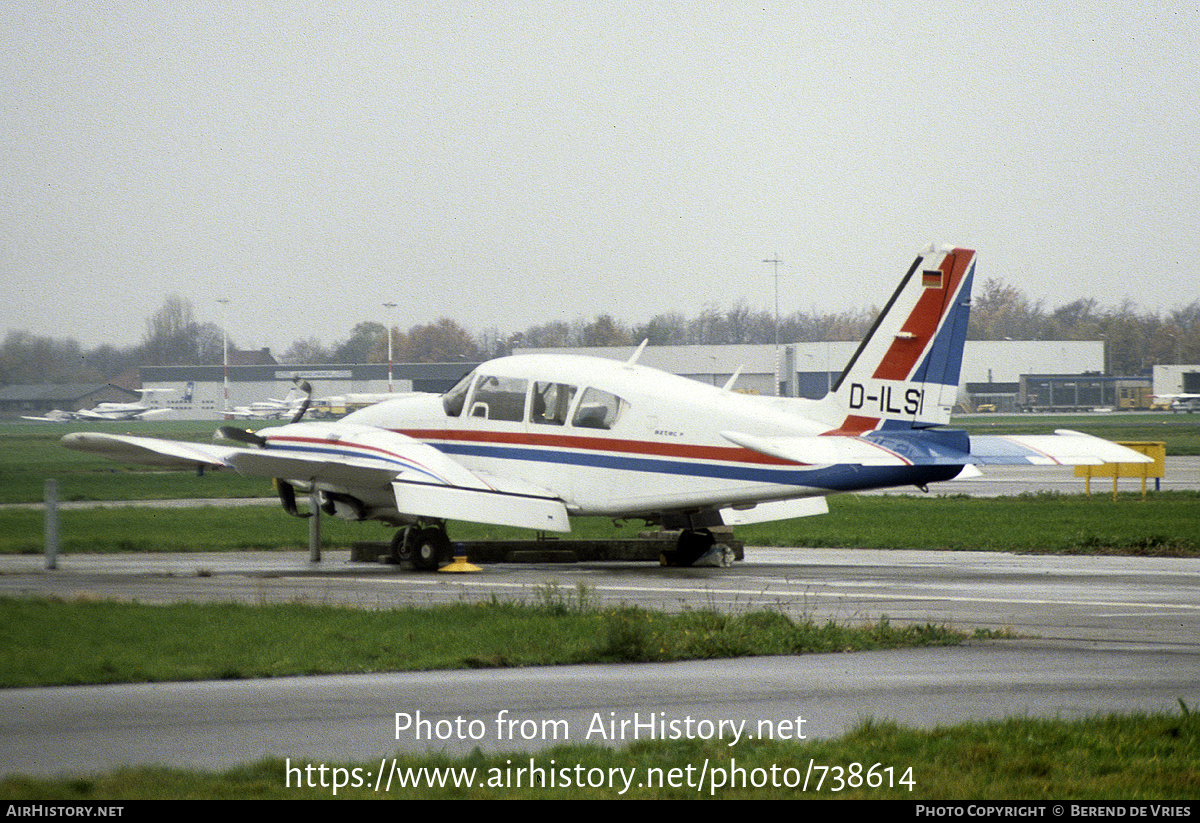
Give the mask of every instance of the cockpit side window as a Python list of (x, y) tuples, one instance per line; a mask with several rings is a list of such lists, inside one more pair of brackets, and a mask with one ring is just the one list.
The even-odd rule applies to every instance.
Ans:
[(498, 377), (486, 375), (481, 375), (471, 401), (470, 416), (494, 420), (519, 422), (524, 419), (525, 403), (528, 381), (523, 378)]
[(460, 379), (450, 390), (443, 395), (442, 401), (447, 417), (460, 417), (463, 409), (471, 383), (476, 373), (471, 371)]
[(577, 427), (597, 429), (611, 429), (617, 422), (628, 405), (624, 400), (610, 393), (594, 388), (588, 388), (583, 394), (573, 419), (572, 424)]
[(536, 382), (534, 386), (533, 403), (530, 421), (535, 424), (565, 425), (570, 405), (577, 391), (575, 386), (566, 384), (545, 382)]

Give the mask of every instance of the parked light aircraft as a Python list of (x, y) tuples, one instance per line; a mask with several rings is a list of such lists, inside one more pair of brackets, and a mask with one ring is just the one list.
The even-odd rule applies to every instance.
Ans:
[(1196, 411), (1200, 411), (1200, 394), (1188, 393), (1184, 394), (1172, 394), (1154, 395), (1155, 401), (1165, 401), (1168, 405), (1169, 410), (1173, 413), (1178, 413), (1183, 412), (1192, 413)]
[(228, 418), (267, 420), (289, 418), (295, 418), (303, 407), (309, 418), (330, 417), (350, 407), (359, 408), (399, 396), (393, 393), (354, 393), (318, 398), (311, 398), (311, 384), (294, 375), (293, 382), (294, 386), (283, 399), (269, 398), (263, 401), (257, 401), (245, 406), (236, 406), (223, 414)]
[(422, 568), (435, 568), (450, 554), (444, 521), (454, 519), (566, 532), (572, 515), (639, 519), (682, 531), (675, 556), (688, 563), (712, 548), (711, 527), (798, 517), (826, 512), (825, 496), (831, 493), (926, 484), (977, 471), (976, 464), (1097, 464), (1105, 462), (1145, 462), (1149, 458), (1113, 443), (1075, 432), (1024, 436), (975, 436), (947, 428), (958, 385), (975, 263), (974, 251), (957, 248), (924, 252), (916, 259), (830, 393), (820, 401), (744, 395), (636, 364), (639, 351), (627, 362), (566, 355), (520, 355), (483, 363), (443, 396), (412, 394), (362, 409), (337, 422), (296, 422), (251, 433), (225, 426), (212, 446), (102, 433), (66, 435), (64, 445), (134, 462), (207, 468), (231, 467), (244, 474), (277, 478), (283, 506), (295, 515), (297, 491), (312, 493), (324, 511), (352, 520), (378, 519), (400, 527), (392, 546)]
[[(45, 417), (23, 416), (23, 419), (45, 422), (66, 422), (76, 420), (87, 420), (132, 421), (172, 414), (175, 410), (165, 407), (152, 407), (143, 402), (126, 403), (110, 402), (103, 402), (92, 408), (73, 411), (53, 410)], [(174, 393), (175, 389), (136, 389), (144, 397), (157, 393)], [(190, 383), (187, 397), (190, 398)]]

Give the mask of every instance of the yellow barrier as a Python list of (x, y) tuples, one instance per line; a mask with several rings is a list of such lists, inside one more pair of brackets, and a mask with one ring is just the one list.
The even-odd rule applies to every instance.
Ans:
[(1113, 496), (1115, 502), (1117, 494), (1117, 478), (1122, 477), (1141, 477), (1141, 488), (1143, 499), (1146, 494), (1146, 478), (1156, 478), (1155, 489), (1159, 488), (1158, 480), (1164, 476), (1165, 451), (1165, 443), (1156, 441), (1119, 442), (1119, 444), (1152, 458), (1153, 463), (1109, 463), (1098, 465), (1090, 465), (1076, 466), (1074, 470), (1076, 477), (1086, 477), (1086, 492), (1090, 497), (1090, 482), (1092, 477), (1113, 477)]

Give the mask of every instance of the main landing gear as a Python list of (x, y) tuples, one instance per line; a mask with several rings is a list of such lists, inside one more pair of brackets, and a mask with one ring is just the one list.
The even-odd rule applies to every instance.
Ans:
[(699, 529), (686, 529), (680, 532), (674, 549), (664, 550), (660, 556), (660, 564), (666, 566), (691, 566), (713, 549), (715, 544), (715, 538), (712, 532), (706, 528)]
[(415, 525), (407, 526), (397, 531), (391, 542), (391, 556), (394, 563), (411, 562), (414, 569), (425, 571), (436, 571), (443, 562), (448, 562), (451, 558), (451, 545), (443, 522), (432, 525)]

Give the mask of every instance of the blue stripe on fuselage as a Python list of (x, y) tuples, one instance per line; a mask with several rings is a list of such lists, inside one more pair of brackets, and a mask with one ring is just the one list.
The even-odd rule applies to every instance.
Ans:
[(453, 442), (428, 442), (433, 446), (448, 454), (511, 460), (518, 460), (609, 469), (806, 487), (832, 491), (846, 491), (928, 483), (953, 478), (961, 470), (961, 466), (876, 466), (844, 465), (819, 468), (766, 468), (754, 466), (705, 462), (688, 462), (590, 452), (550, 450)]

